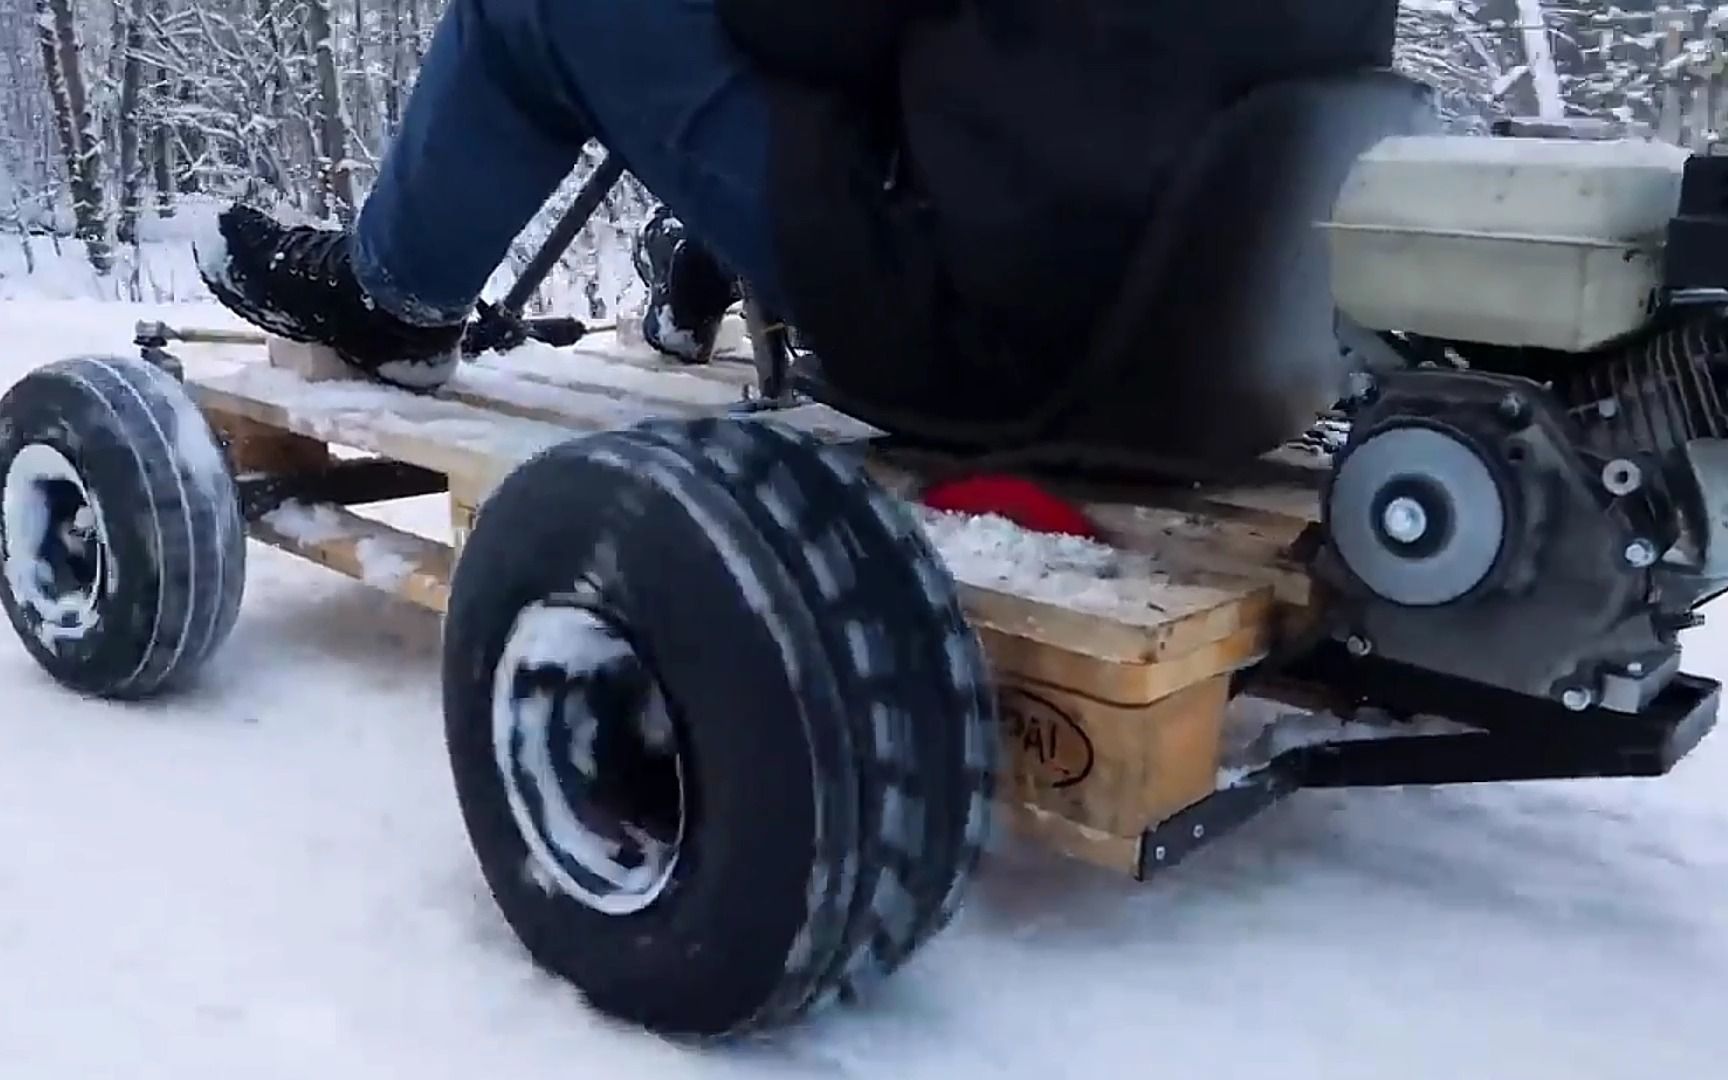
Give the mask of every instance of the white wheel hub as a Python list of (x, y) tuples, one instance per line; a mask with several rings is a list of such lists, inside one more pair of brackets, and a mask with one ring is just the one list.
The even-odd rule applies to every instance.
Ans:
[(103, 513), (70, 460), (51, 446), (35, 443), (23, 447), (8, 466), (0, 499), (0, 544), (4, 550), (4, 575), (14, 600), (34, 617), (38, 638), (45, 648), (56, 649), (60, 642), (80, 640), (99, 620), (99, 598), (115, 584)]
[(658, 684), (622, 633), (608, 619), (573, 601), (532, 603), (519, 614), (494, 673), (492, 718), (495, 761), (516, 826), (529, 852), (525, 872), (544, 889), (561, 891), (603, 914), (625, 915), (646, 909), (662, 895), (677, 865), (686, 816), (683, 764), (670, 714)]

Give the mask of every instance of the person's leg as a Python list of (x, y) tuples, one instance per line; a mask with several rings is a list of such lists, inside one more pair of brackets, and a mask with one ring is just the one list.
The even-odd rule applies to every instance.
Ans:
[(763, 294), (779, 295), (767, 200), (769, 119), (766, 90), (718, 21), (713, 0), (452, 0), (404, 121), (357, 227), (357, 255), (365, 281), (446, 314), (472, 302), (514, 238), (573, 167), (585, 138), (596, 137), (721, 260)]
[[(445, 378), (454, 362), (454, 338), (409, 342), (413, 330), (433, 323), (440, 336), (467, 312), (512, 240), (566, 175), (589, 133), (605, 144), (724, 261), (771, 301), (780, 294), (768, 206), (768, 110), (764, 88), (725, 35), (710, 0), (451, 0), (412, 98), (403, 131), (390, 151), (350, 243), (248, 220), (227, 221), (206, 278), (225, 303), (280, 334), (331, 344), (359, 366), (390, 380), (425, 386)], [(386, 359), (405, 357), (429, 366), (400, 379), (384, 369)]]
[(700, 364), (709, 361), (726, 311), (741, 296), (734, 275), (685, 229), (668, 207), (661, 206), (642, 230), (635, 243), (635, 265), (641, 279), (649, 288), (648, 307), (642, 323), (643, 338), (658, 351), (687, 363)]
[(715, 0), (636, 0), (623, 6), (601, 0), (566, 0), (546, 10), (558, 43), (557, 66), (594, 123), (596, 137), (623, 158), (630, 170), (682, 224), (687, 233), (773, 307), (779, 307), (780, 274), (773, 242), (773, 217), (769, 201), (770, 112), (766, 86), (724, 30), (715, 11)]
[(360, 211), (353, 238), (353, 267), (363, 289), (387, 310), (414, 323), (445, 324), (463, 320), (520, 231), (574, 167), (593, 128), (552, 63), (552, 35), (533, 0), (450, 0), (436, 31), (397, 134), (385, 156), (375, 184)]

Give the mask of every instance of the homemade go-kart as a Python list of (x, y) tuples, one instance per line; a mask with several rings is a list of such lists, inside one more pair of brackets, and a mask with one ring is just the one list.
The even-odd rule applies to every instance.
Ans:
[[(1381, 73), (1258, 92), (1224, 116), (1148, 228), (1141, 255), (1164, 269), (1156, 288), (1121, 300), (1166, 314), (1159, 340), (1097, 340), (1073, 366), (1093, 380), (1024, 429), (934, 449), (858, 409), (824, 405), (821, 376), (747, 305), (755, 362), (679, 367), (578, 324), (524, 321), (521, 304), (615, 177), (606, 167), (515, 293), (483, 314), (471, 340), (494, 348), (429, 396), (350, 380), (315, 349), (270, 340), (269, 361), (183, 382), (180, 349), (264, 338), (143, 325), (141, 359), (74, 358), (31, 373), (0, 404), (6, 611), (32, 655), (55, 679), (84, 694), (137, 699), (184, 683), (218, 649), (241, 605), (247, 534), (444, 613), (443, 706), (456, 788), (476, 853), (501, 911), (536, 961), (576, 984), (599, 1010), (664, 1032), (709, 1036), (774, 1026), (899, 968), (953, 917), (985, 843), (991, 809), (1068, 854), (1146, 877), (1299, 788), (1665, 774), (1714, 725), (1719, 685), (1681, 672), (1679, 637), (1728, 574), (1728, 161), (1628, 139), (1437, 136), (1419, 88)], [(984, 509), (965, 476), (1009, 464), (1078, 507), (1100, 544), (934, 507)], [(1322, 739), (1272, 740), (1263, 760), (1227, 759), (1226, 704), (1243, 693), (1374, 720)], [(454, 541), (441, 543), (354, 513), (351, 506), (447, 492)], [(1300, 437), (1335, 407), (1339, 444)], [(560, 341), (560, 351), (507, 349), (534, 336)]]

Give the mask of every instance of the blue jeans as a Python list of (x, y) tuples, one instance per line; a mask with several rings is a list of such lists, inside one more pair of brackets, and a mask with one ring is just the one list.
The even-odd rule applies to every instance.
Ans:
[(414, 323), (446, 324), (465, 316), (520, 231), (569, 174), (589, 137), (605, 145), (710, 251), (757, 291), (766, 305), (779, 310), (780, 285), (768, 198), (769, 116), (765, 88), (719, 23), (712, 0), (449, 0), (394, 143), (355, 225), (354, 264), (361, 285), (383, 308)]

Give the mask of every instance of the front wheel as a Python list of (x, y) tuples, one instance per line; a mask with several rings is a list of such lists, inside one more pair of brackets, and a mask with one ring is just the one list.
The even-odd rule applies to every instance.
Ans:
[(214, 434), (179, 382), (153, 366), (131, 359), (78, 358), (49, 365), (24, 376), (0, 401), (0, 550), (3, 554), (0, 594), (7, 616), (30, 654), (54, 679), (79, 692), (111, 698), (145, 698), (190, 678), (226, 638), (235, 623), (244, 588), (246, 535), (233, 478)]
[(827, 452), (752, 421), (713, 421), (609, 433), (569, 442), (519, 467), (483, 506), (455, 574), (445, 636), (444, 685), (447, 734), (460, 804), (482, 869), (505, 918), (539, 964), (575, 984), (600, 1012), (670, 1034), (711, 1038), (784, 1023), (827, 1001), (859, 991), (902, 964), (953, 915), (984, 843), (995, 770), (995, 711), (980, 648), (911, 516)]

